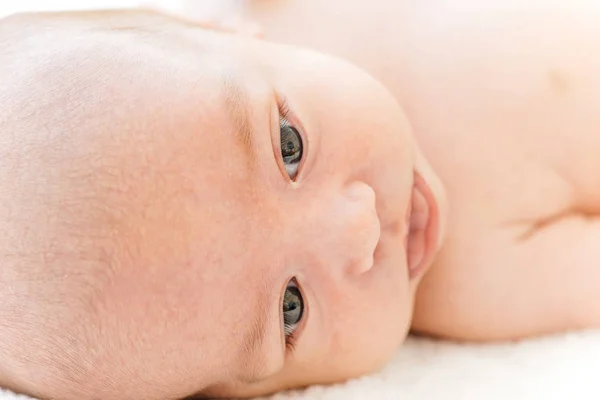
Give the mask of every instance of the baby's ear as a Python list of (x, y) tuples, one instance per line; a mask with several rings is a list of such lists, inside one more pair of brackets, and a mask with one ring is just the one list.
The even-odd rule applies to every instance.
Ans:
[(250, 37), (259, 38), (263, 38), (263, 30), (261, 26), (251, 21), (243, 19), (242, 17), (234, 15), (234, 16), (215, 19), (207, 19), (191, 18), (183, 13), (183, 11), (178, 11), (174, 12), (151, 2), (144, 2), (140, 4), (141, 8), (158, 12), (175, 17), (198, 26), (200, 28), (212, 30), (237, 34)]

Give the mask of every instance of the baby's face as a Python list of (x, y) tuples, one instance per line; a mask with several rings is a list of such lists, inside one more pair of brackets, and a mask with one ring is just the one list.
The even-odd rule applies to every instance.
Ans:
[[(409, 330), (415, 290), (437, 247), (438, 204), (429, 187), (432, 175), (419, 167), (419, 155), (403, 112), (389, 94), (368, 75), (341, 61), (314, 53), (201, 29), (152, 15), (133, 13), (46, 17), (46, 22), (77, 40), (65, 40), (62, 62), (82, 62), (78, 75), (63, 77), (77, 87), (78, 79), (86, 81), (87, 91), (80, 100), (89, 104), (72, 112), (82, 113), (80, 129), (96, 130), (98, 139), (89, 140), (102, 156), (80, 162), (121, 166), (104, 175), (99, 195), (109, 207), (121, 207), (121, 220), (110, 221), (127, 227), (117, 253), (123, 255), (110, 274), (87, 330), (102, 332), (107, 356), (94, 367), (125, 387), (136, 381), (138, 394), (150, 397), (191, 395), (248, 396), (316, 383), (335, 382), (377, 370), (391, 357)], [(91, 49), (81, 56), (81, 47)]]

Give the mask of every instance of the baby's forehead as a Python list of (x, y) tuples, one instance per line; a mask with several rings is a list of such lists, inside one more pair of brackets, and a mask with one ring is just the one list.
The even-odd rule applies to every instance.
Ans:
[[(156, 348), (164, 344), (152, 328), (165, 322), (151, 317), (172, 312), (168, 307), (175, 303), (177, 313), (169, 314), (168, 335), (193, 338), (190, 348), (233, 360), (238, 350), (230, 344), (239, 339), (240, 327), (230, 322), (244, 318), (247, 312), (238, 306), (253, 301), (259, 281), (264, 287), (267, 244), (275, 245), (276, 228), (265, 223), (268, 211), (257, 211), (248, 177), (248, 168), (241, 162), (250, 140), (250, 99), (239, 79), (232, 75), (214, 74), (214, 68), (202, 68), (203, 54), (191, 52), (182, 55), (152, 37), (126, 31), (96, 32), (80, 20), (55, 25), (42, 19), (36, 29), (49, 32), (46, 36), (34, 33), (34, 19), (9, 21), (16, 33), (12, 34), (0, 22), (0, 46), (8, 51), (0, 53), (0, 109), (0, 131), (11, 131), (9, 149), (2, 147), (35, 179), (15, 186), (12, 199), (26, 199), (13, 207), (17, 212), (42, 218), (19, 225), (19, 229), (43, 232), (40, 241), (27, 250), (40, 255), (51, 245), (52, 254), (69, 255), (69, 263), (56, 256), (53, 266), (61, 277), (68, 311), (87, 312), (90, 303), (99, 322), (116, 314), (115, 321), (137, 321), (126, 334), (135, 337), (138, 327)], [(182, 316), (187, 309), (190, 316), (209, 318), (221, 309), (228, 323), (191, 324)], [(146, 352), (140, 352), (139, 366), (147, 366)], [(219, 343), (201, 341), (206, 337), (224, 338)], [(194, 366), (194, 354), (184, 354), (189, 365)], [(86, 334), (93, 331), (93, 323), (81, 327)], [(153, 313), (139, 312), (151, 303)], [(117, 343), (113, 354), (121, 354)]]
[[(175, 50), (164, 46), (162, 33), (142, 35), (138, 31), (93, 29), (96, 23), (104, 27), (110, 24), (95, 22), (87, 25), (85, 18), (77, 17), (59, 24), (53, 18), (63, 21), (67, 16), (19, 16), (8, 23), (16, 29), (19, 45), (14, 46), (12, 55), (0, 55), (0, 68), (5, 72), (0, 77), (6, 99), (0, 106), (0, 121), (4, 120), (3, 127), (34, 139), (40, 132), (61, 137), (71, 144), (71, 151), (80, 153), (101, 152), (102, 159), (109, 159), (128, 152), (130, 164), (136, 162), (142, 153), (158, 167), (163, 163), (194, 183), (207, 215), (215, 215), (217, 210), (229, 208), (233, 214), (243, 212), (234, 210), (239, 206), (252, 215), (243, 205), (251, 206), (253, 199), (248, 193), (256, 182), (250, 182), (254, 147), (252, 129), (252, 101), (246, 88), (243, 73), (224, 56), (223, 69), (215, 68), (214, 52), (191, 51)], [(57, 27), (41, 38), (26, 27), (39, 21)], [(230, 218), (219, 226), (235, 225), (250, 218)], [(149, 169), (148, 165), (138, 165), (138, 169)]]
[[(260, 234), (250, 228), (253, 223), (255, 228), (269, 210), (257, 210), (257, 174), (250, 173), (255, 155), (252, 130), (252, 99), (246, 88), (243, 74), (225, 57), (221, 68), (215, 68), (214, 52), (193, 51), (195, 44), (174, 49), (164, 45), (163, 33), (141, 33), (125, 29), (105, 29), (110, 23), (93, 21), (88, 24), (84, 16), (55, 15), (18, 17), (10, 22), (17, 31), (19, 45), (13, 47), (13, 56), (0, 55), (0, 67), (5, 73), (0, 76), (6, 99), (0, 106), (0, 120), (5, 128), (39, 142), (40, 132), (69, 144), (62, 158), (81, 154), (80, 171), (90, 167), (86, 161), (96, 158), (102, 169), (107, 165), (122, 165), (120, 174), (126, 174), (128, 169), (140, 171), (157, 171), (156, 182), (168, 179), (181, 191), (196, 195), (195, 218), (204, 218), (195, 229), (212, 238), (213, 253), (224, 252), (229, 248), (240, 248)], [(52, 26), (48, 34), (41, 37), (27, 27), (38, 22), (42, 26)], [(29, 66), (20, 69), (20, 59)], [(267, 132), (262, 140), (271, 143)], [(137, 24), (138, 19), (132, 17), (129, 22)], [(175, 196), (175, 186), (172, 193), (159, 194)], [(272, 159), (271, 145), (267, 149)]]

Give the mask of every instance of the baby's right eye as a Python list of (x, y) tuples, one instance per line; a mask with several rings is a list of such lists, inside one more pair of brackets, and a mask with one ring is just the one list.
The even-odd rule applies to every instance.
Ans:
[(297, 129), (290, 124), (285, 115), (280, 115), (280, 138), (281, 152), (285, 168), (291, 180), (295, 180), (298, 173), (298, 168), (303, 156), (303, 145), (302, 138)]

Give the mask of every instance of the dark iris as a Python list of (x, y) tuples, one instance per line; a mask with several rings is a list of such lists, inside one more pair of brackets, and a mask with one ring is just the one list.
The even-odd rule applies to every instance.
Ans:
[(300, 290), (297, 287), (288, 285), (285, 292), (282, 306), (284, 321), (284, 326), (293, 326), (297, 324), (301, 321), (303, 314), (304, 307), (303, 300)]
[(281, 149), (283, 160), (285, 164), (296, 164), (301, 161), (303, 152), (303, 146), (300, 134), (295, 128), (289, 125), (286, 121), (282, 121), (280, 125), (280, 131)]

